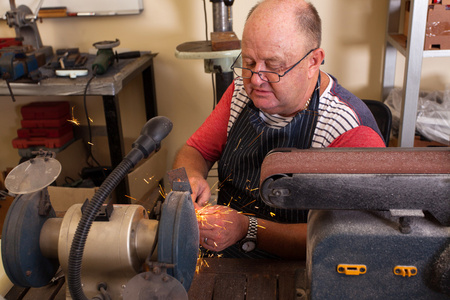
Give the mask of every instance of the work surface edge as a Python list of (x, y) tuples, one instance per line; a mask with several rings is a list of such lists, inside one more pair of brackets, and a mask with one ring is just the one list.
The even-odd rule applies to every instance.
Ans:
[[(142, 52), (141, 57), (134, 59), (124, 59), (112, 65), (105, 74), (99, 75), (91, 81), (86, 94), (89, 96), (113, 96), (118, 94), (122, 89), (125, 84), (135, 76), (142, 73), (143, 70), (151, 66), (154, 57), (157, 55), (149, 52)], [(12, 91), (15, 96), (70, 96), (83, 95), (87, 84), (92, 75), (91, 69), (87, 76), (79, 77), (75, 79), (71, 79), (67, 77), (60, 77), (52, 76), (43, 79), (36, 83), (33, 83), (26, 80), (20, 80), (10, 83)], [(11, 96), (5, 80), (0, 79), (0, 96)], [(85, 68), (89, 69), (95, 57), (94, 55), (88, 55), (88, 61)], [(52, 74), (53, 71), (45, 70), (45, 67), (39, 68), (43, 74)]]

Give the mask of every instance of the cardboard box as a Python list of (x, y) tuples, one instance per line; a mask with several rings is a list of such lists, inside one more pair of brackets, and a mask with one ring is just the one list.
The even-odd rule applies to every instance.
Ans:
[[(150, 197), (155, 189), (159, 189), (160, 180), (165, 178), (167, 171), (167, 152), (168, 154), (167, 147), (163, 146), (160, 150), (148, 159), (142, 161), (135, 167), (133, 171), (128, 174), (128, 179), (130, 194), (131, 203), (141, 204), (147, 202), (149, 197)], [(166, 185), (167, 189), (168, 185)]]
[[(126, 195), (130, 198), (132, 204), (141, 204), (145, 207), (148, 206), (143, 204), (148, 202), (149, 198), (155, 197), (154, 191), (159, 189), (159, 182), (166, 175), (167, 148), (162, 147), (162, 149), (146, 160), (141, 161), (128, 175), (128, 179), (130, 195)], [(82, 203), (87, 199), (91, 199), (99, 187), (91, 188), (75, 188), (56, 186), (48, 186), (51, 202), (56, 212), (65, 212), (71, 206), (78, 203)], [(60, 160), (63, 170), (57, 180), (57, 183), (64, 179), (64, 175), (75, 172), (82, 167), (79, 163), (79, 159), (70, 161), (70, 155), (66, 159)], [(78, 164), (77, 166), (68, 167), (70, 162)], [(61, 159), (58, 155), (56, 159)], [(156, 197), (160, 194), (157, 192)]]
[(99, 188), (76, 188), (64, 187), (50, 186), (47, 188), (50, 196), (50, 200), (55, 211), (56, 212), (66, 212), (71, 206), (75, 204), (84, 203), (86, 199), (91, 199), (97, 190)]
[[(424, 50), (439, 50), (450, 49), (450, 9), (447, 8), (450, 6), (450, 0), (442, 0), (442, 4), (437, 4), (429, 5), (428, 11), (428, 15), (426, 28)], [(429, 0), (430, 2), (433, 0)]]
[[(425, 37), (424, 50), (441, 50), (450, 49), (450, 34), (449, 36), (450, 28), (450, 0), (428, 0), (428, 11)], [(409, 21), (411, 1), (407, 0), (405, 3), (404, 21), (403, 34), (408, 38), (409, 30)]]

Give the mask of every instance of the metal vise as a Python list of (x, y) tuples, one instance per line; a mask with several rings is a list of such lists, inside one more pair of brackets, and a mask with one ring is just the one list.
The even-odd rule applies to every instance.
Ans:
[(375, 298), (448, 299), (450, 290), (450, 148), (416, 148), (342, 149), (297, 150), (287, 149), (276, 150), (268, 154), (262, 165), (260, 191), (265, 204), (281, 208), (310, 210), (308, 220), (306, 275), (307, 281), (303, 289), (308, 299), (371, 299)]

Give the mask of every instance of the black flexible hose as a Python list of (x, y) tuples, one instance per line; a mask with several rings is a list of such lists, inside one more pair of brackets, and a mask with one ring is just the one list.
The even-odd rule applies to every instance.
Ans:
[(137, 163), (144, 158), (159, 150), (160, 142), (171, 132), (173, 124), (167, 117), (157, 116), (149, 120), (141, 130), (141, 134), (133, 144), (131, 150), (118, 166), (112, 172), (104, 181), (84, 211), (77, 227), (70, 250), (68, 265), (68, 285), (71, 296), (75, 300), (88, 300), (83, 291), (81, 283), (81, 267), (84, 248), (89, 231), (96, 216), (102, 205), (106, 199), (120, 182)]
[(84, 211), (80, 221), (77, 227), (76, 232), (71, 247), (69, 259), (68, 274), (68, 283), (70, 292), (73, 299), (87, 300), (88, 299), (83, 292), (81, 284), (81, 266), (85, 243), (92, 223), (105, 200), (124, 177), (134, 166), (133, 162), (125, 158), (112, 172), (100, 187), (93, 197), (88, 206)]

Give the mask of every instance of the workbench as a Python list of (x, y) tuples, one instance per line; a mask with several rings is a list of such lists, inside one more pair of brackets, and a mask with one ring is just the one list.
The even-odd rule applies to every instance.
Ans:
[(196, 300), (231, 300), (276, 300), (280, 299), (287, 300), (301, 299), (303, 290), (296, 291), (296, 287), (305, 287), (305, 261), (271, 260), (247, 259), (213, 258), (206, 258), (206, 263), (194, 277), (191, 287), (188, 293), (189, 299)]
[[(99, 75), (92, 80), (86, 93), (87, 96), (101, 96), (103, 100), (104, 113), (105, 117), (111, 163), (113, 168), (117, 166), (122, 160), (125, 155), (119, 104), (118, 95), (125, 85), (138, 75), (141, 75), (143, 79), (145, 110), (147, 120), (157, 115), (157, 108), (154, 73), (153, 57), (157, 55), (147, 52), (142, 52), (141, 57), (134, 59), (124, 59), (114, 63), (105, 74)], [(84, 95), (86, 85), (91, 77), (91, 72), (86, 76), (73, 79), (66, 77), (56, 77), (53, 70), (45, 68), (45, 66), (40, 68), (43, 79), (38, 82), (32, 82), (28, 80), (20, 80), (10, 83), (14, 96), (80, 96)], [(128, 183), (124, 180), (116, 187), (116, 195), (129, 195), (129, 190)], [(0, 96), (10, 96), (9, 90), (5, 81), (0, 79)], [(85, 67), (90, 70), (95, 55), (87, 55), (88, 59)], [(119, 203), (127, 203), (130, 201), (125, 197), (117, 197)], [(136, 101), (134, 98), (129, 101)]]
[[(188, 294), (190, 300), (201, 300), (206, 299), (211, 300), (254, 300), (275, 300), (280, 299), (287, 300), (302, 299), (302, 290), (296, 292), (296, 287), (303, 287), (305, 279), (305, 261), (271, 260), (247, 259), (212, 258), (205, 258), (203, 266), (198, 273), (195, 274), (190, 288)], [(65, 291), (66, 283), (63, 276), (53, 283), (41, 288), (22, 288), (14, 286), (5, 297), (8, 300), (15, 300), (19, 299), (30, 300), (38, 299), (43, 300), (65, 300)]]

